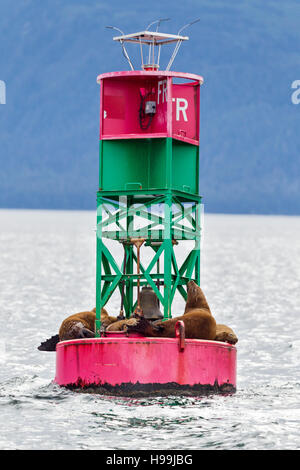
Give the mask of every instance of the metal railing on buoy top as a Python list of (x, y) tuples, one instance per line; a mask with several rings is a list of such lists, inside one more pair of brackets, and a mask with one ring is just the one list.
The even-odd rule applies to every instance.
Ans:
[[(189, 40), (189, 37), (181, 35), (182, 31), (188, 27), (200, 21), (200, 17), (186, 24), (180, 28), (177, 34), (169, 34), (158, 32), (159, 27), (162, 22), (170, 20), (170, 18), (164, 18), (151, 22), (146, 28), (146, 30), (131, 34), (125, 34), (120, 28), (113, 26), (106, 26), (106, 28), (117, 31), (122, 34), (121, 35), (114, 37), (114, 41), (118, 41), (122, 48), (123, 54), (132, 70), (135, 70), (133, 63), (126, 48), (125, 44), (138, 44), (140, 49), (141, 59), (141, 68), (145, 71), (158, 71), (160, 66), (161, 46), (168, 44), (169, 45), (175, 43), (175, 46), (168, 63), (165, 68), (166, 71), (169, 71), (173, 63), (183, 41)], [(148, 62), (144, 64), (143, 46), (148, 46)], [(149, 29), (152, 25), (156, 24), (156, 31), (150, 31)]]

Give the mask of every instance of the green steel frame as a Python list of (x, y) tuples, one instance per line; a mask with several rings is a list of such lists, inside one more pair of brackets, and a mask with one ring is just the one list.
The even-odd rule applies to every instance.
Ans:
[[(101, 309), (107, 302), (115, 290), (119, 288), (121, 294), (124, 289), (123, 301), (125, 313), (127, 318), (134, 312), (137, 303), (134, 299), (134, 288), (138, 286), (150, 285), (153, 289), (163, 307), (164, 321), (171, 317), (171, 308), (176, 290), (186, 299), (186, 291), (184, 287), (191, 278), (200, 285), (200, 254), (201, 232), (201, 196), (170, 189), (163, 190), (98, 191), (97, 198), (97, 247), (96, 300), (96, 336), (100, 336), (101, 318)], [(144, 240), (145, 244), (153, 249), (153, 256), (147, 267), (140, 264), (140, 273), (137, 269), (137, 257), (134, 243), (136, 239)], [(179, 268), (174, 251), (174, 246), (181, 240), (194, 241), (194, 246)], [(123, 244), (125, 256), (121, 266), (107, 247), (104, 242), (109, 239), (114, 240)], [(137, 217), (145, 224), (141, 227), (137, 227), (135, 221)], [(160, 271), (160, 261), (163, 257), (163, 272)]]

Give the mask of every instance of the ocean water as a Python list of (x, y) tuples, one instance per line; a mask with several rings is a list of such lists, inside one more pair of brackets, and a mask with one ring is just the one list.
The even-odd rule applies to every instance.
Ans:
[[(39, 352), (37, 348), (41, 341), (57, 333), (60, 323), (67, 315), (95, 307), (95, 212), (0, 210), (0, 306), (2, 331), (0, 342), (0, 449), (222, 449), (300, 449), (300, 403), (300, 218), (246, 215), (205, 215), (202, 267), (202, 286), (214, 315), (219, 323), (228, 323), (239, 336), (238, 349), (237, 393), (228, 396), (214, 395), (199, 397), (162, 397), (137, 399), (119, 398), (76, 393), (59, 387), (52, 382), (55, 375), (55, 353)], [(113, 314), (119, 310), (119, 298), (111, 298), (108, 311)], [(177, 298), (174, 307), (174, 314), (182, 313), (182, 302)], [(185, 248), (178, 246), (178, 256), (183, 255)]]

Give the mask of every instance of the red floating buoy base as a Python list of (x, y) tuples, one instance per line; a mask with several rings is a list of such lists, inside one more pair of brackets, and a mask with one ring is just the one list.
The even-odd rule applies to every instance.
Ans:
[(105, 395), (127, 396), (198, 395), (210, 393), (231, 393), (236, 391), (236, 347), (227, 343), (212, 341), (189, 339), (181, 340), (179, 333), (177, 338), (153, 338), (136, 335), (128, 336), (124, 333), (112, 334), (105, 337), (73, 340), (58, 343), (56, 350), (56, 373), (55, 382), (59, 385), (79, 391), (97, 393)]

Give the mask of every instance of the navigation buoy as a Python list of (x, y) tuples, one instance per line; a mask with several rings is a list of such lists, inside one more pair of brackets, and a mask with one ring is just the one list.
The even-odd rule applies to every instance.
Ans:
[[(99, 189), (97, 195), (97, 252), (95, 337), (59, 342), (56, 348), (56, 384), (80, 390), (130, 396), (142, 394), (200, 394), (208, 392), (231, 392), (236, 390), (236, 346), (224, 342), (185, 338), (184, 322), (176, 323), (176, 338), (151, 338), (124, 331), (106, 332), (101, 327), (101, 311), (117, 288), (121, 295), (120, 318), (128, 318), (133, 314), (140, 316), (144, 315), (153, 320), (159, 318), (170, 319), (176, 291), (186, 300), (187, 296), (186, 285), (192, 279), (200, 286), (201, 202), (199, 180), (199, 138), (200, 88), (204, 79), (196, 74), (174, 72), (170, 69), (181, 44), (189, 38), (181, 35), (182, 28), (177, 35), (158, 32), (158, 27), (163, 20), (158, 20), (156, 30), (125, 34), (116, 28), (121, 34), (113, 38), (120, 44), (130, 67), (129, 71), (105, 73), (98, 76), (101, 91), (100, 110), (100, 152)], [(128, 44), (136, 44), (141, 55), (141, 70), (135, 70), (127, 49)], [(161, 47), (167, 44), (175, 47), (165, 70), (160, 70)], [(115, 244), (122, 244), (124, 257), (120, 262), (114, 249), (108, 248), (106, 240), (113, 240)], [(185, 259), (180, 262), (177, 256), (177, 246), (188, 243)], [(149, 247), (153, 255), (142, 261), (142, 252)], [(147, 296), (151, 299), (146, 308), (144, 303)]]

